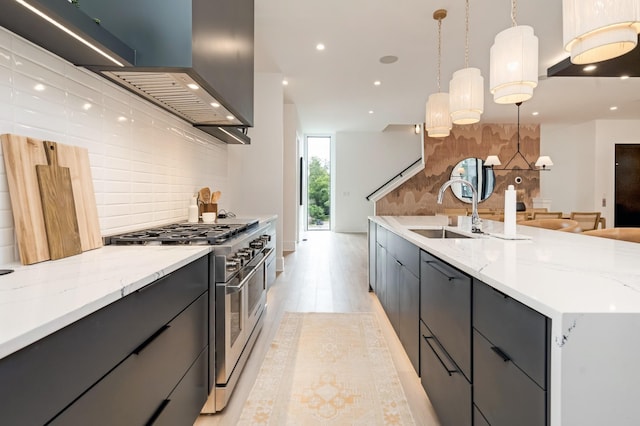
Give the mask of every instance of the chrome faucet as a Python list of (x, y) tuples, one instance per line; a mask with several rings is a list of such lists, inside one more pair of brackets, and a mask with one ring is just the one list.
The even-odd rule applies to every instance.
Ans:
[(442, 204), (443, 198), (444, 193), (448, 187), (455, 183), (463, 184), (469, 187), (472, 191), (472, 233), (482, 233), (482, 222), (478, 214), (478, 210), (477, 206), (478, 202), (478, 195), (476, 189), (472, 183), (463, 179), (457, 178), (446, 181), (439, 190), (437, 200), (437, 204)]

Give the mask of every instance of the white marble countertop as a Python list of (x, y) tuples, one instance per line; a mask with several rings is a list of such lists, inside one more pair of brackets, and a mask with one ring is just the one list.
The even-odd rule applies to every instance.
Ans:
[[(439, 239), (424, 237), (409, 230), (423, 228), (439, 228), (446, 224), (447, 216), (372, 216), (372, 220), (443, 260), (540, 312), (550, 317), (568, 313), (640, 313), (640, 244), (517, 225), (517, 233), (532, 238), (528, 240), (506, 240), (480, 234), (477, 238)], [(470, 217), (459, 217), (458, 226), (447, 226), (447, 228), (470, 235)], [(484, 220), (482, 229), (490, 234), (502, 232), (503, 223)]]
[(205, 255), (211, 251), (211, 246), (106, 246), (71, 257), (29, 265), (2, 265), (15, 270), (12, 274), (0, 276), (0, 359), (74, 322)]

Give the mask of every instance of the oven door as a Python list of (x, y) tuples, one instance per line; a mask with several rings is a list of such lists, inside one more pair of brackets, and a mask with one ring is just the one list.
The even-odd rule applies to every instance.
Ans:
[(219, 284), (216, 287), (216, 370), (216, 384), (226, 384), (245, 345), (247, 335), (245, 330), (247, 305), (246, 288), (239, 280), (232, 280), (229, 285)]

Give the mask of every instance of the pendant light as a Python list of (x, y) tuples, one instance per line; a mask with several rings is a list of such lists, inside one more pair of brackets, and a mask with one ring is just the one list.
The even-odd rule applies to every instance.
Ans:
[(465, 68), (459, 70), (453, 73), (453, 77), (449, 84), (451, 117), (453, 123), (461, 125), (467, 124), (471, 124), (479, 122), (483, 111), (484, 101), (484, 80), (479, 69), (469, 67), (469, 0), (466, 0), (465, 13)]
[(603, 61), (620, 56), (630, 51), (636, 46), (640, 29), (640, 0), (563, 0), (563, 39), (566, 51), (571, 52), (571, 62), (575, 64), (585, 64)]
[(438, 59), (437, 82), (438, 92), (430, 95), (426, 104), (426, 112), (425, 127), (429, 137), (444, 137), (449, 136), (452, 125), (449, 107), (449, 94), (441, 92), (440, 78), (441, 58), (441, 31), (442, 21), (447, 15), (447, 11), (443, 9), (439, 9), (434, 12), (433, 16), (438, 22)]
[[(522, 102), (516, 103), (518, 113), (517, 118), (517, 149), (513, 156), (509, 160), (504, 167), (498, 168), (494, 166), (501, 166), (501, 161), (497, 155), (488, 155), (483, 164), (484, 167), (490, 168), (496, 171), (509, 171), (513, 170), (526, 171), (549, 171), (553, 163), (549, 156), (539, 156), (534, 165), (528, 161), (520, 151), (520, 107)], [(510, 167), (511, 163), (517, 158), (521, 158), (527, 166), (527, 168), (514, 167)]]
[(538, 39), (534, 34), (533, 27), (516, 24), (516, 0), (512, 0), (512, 6), (511, 17), (513, 26), (497, 34), (490, 50), (490, 90), (494, 97), (494, 101), (499, 104), (511, 104), (525, 101), (531, 98), (533, 94), (533, 89), (538, 85)]

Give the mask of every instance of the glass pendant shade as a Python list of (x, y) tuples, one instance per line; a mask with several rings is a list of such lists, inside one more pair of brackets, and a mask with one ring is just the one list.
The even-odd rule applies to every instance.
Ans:
[(450, 104), (451, 118), (453, 123), (458, 125), (471, 124), (479, 122), (483, 111), (484, 101), (484, 90), (483, 88), (484, 80), (478, 68), (469, 67), (461, 69), (455, 72), (450, 83)]
[(636, 0), (563, 0), (563, 39), (566, 51), (571, 52), (571, 62), (575, 64), (585, 64), (603, 61), (623, 55), (635, 48), (640, 30), (640, 1)]
[(534, 88), (538, 85), (538, 39), (534, 34), (533, 27), (522, 25), (511, 27), (497, 34), (490, 50), (490, 90), (494, 97), (494, 101), (499, 104), (508, 104), (526, 101), (532, 97)]
[(438, 92), (430, 95), (426, 104), (426, 112), (425, 127), (429, 137), (444, 137), (449, 136), (452, 127), (452, 123), (449, 108), (449, 93)]

